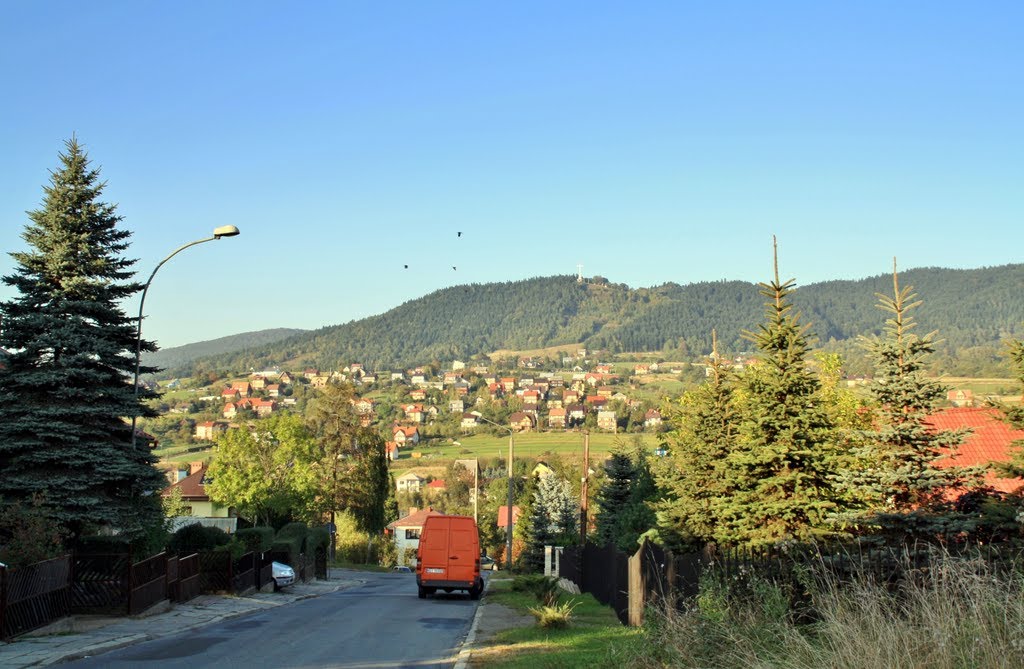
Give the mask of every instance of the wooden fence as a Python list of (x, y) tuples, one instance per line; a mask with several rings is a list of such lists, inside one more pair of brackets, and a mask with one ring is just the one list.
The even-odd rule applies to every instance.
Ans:
[(226, 591), (241, 594), (268, 583), (271, 578), (270, 558), (248, 554), (236, 563), (228, 552), (194, 554), (183, 557), (160, 554), (134, 564), (128, 554), (70, 555), (15, 569), (0, 567), (0, 639), (7, 639), (39, 628), (71, 614), (136, 615), (167, 599), (177, 602), (188, 601), (202, 592)]
[(71, 556), (63, 556), (17, 569), (0, 568), (0, 638), (5, 640), (42, 627), (69, 614), (69, 599), (71, 564)]
[(843, 584), (858, 579), (880, 584), (896, 592), (899, 585), (908, 579), (926, 576), (937, 556), (970, 557), (978, 560), (980, 569), (997, 572), (1010, 570), (1021, 563), (1021, 553), (990, 546), (948, 546), (938, 550), (934, 546), (872, 547), (841, 545), (817, 545), (717, 550), (709, 547), (700, 552), (677, 555), (645, 541), (633, 555), (627, 555), (611, 546), (601, 547), (591, 544), (563, 549), (559, 575), (572, 580), (602, 603), (612, 607), (623, 624), (640, 626), (647, 605), (671, 606), (682, 610), (699, 595), (700, 580), (703, 574), (727, 580), (757, 577), (784, 586), (796, 605), (806, 598), (805, 574), (813, 573), (826, 577), (833, 583)]

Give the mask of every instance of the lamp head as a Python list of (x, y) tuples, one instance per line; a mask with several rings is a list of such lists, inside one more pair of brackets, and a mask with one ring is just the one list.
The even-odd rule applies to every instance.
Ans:
[(240, 233), (239, 229), (233, 225), (226, 225), (215, 228), (212, 235), (217, 239), (224, 237), (230, 237), (239, 235)]

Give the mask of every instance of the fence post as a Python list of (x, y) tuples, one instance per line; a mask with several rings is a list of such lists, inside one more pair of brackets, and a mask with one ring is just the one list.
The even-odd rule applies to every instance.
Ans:
[(628, 558), (628, 625), (636, 627), (641, 626), (643, 622), (643, 614), (645, 602), (645, 587), (642, 570), (642, 556), (646, 543), (646, 539), (637, 551)]
[(0, 563), (0, 639), (6, 638), (4, 632), (6, 621), (7, 595), (7, 568), (5, 564)]

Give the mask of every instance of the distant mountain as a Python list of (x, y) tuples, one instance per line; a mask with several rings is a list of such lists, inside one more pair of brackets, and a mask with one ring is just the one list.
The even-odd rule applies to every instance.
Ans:
[[(292, 336), (287, 339), (196, 361), (207, 369), (233, 371), (270, 366), (335, 368), (357, 360), (369, 369), (387, 369), (470, 357), (499, 350), (537, 349), (562, 344), (579, 344), (608, 355), (624, 352), (662, 352), (666, 358), (695, 359), (710, 352), (711, 331), (716, 329), (722, 351), (744, 351), (752, 347), (742, 336), (744, 330), (755, 330), (764, 319), (764, 299), (756, 285), (735, 280), (635, 289), (598, 278), (581, 284), (569, 275), (502, 283), (465, 285), (440, 290), (373, 317)], [(1003, 364), (995, 355), (1004, 337), (1024, 335), (1024, 264), (968, 270), (929, 268), (909, 270), (900, 274), (901, 286), (912, 285), (924, 304), (913, 312), (921, 335), (936, 329), (944, 344), (945, 371), (953, 373), (961, 357), (973, 371)], [(876, 307), (876, 293), (892, 294), (892, 276), (881, 275), (861, 280), (833, 281), (797, 287), (793, 301), (822, 347), (842, 352), (849, 358), (859, 357), (858, 336), (881, 332), (887, 315)]]
[(269, 345), (295, 335), (306, 333), (307, 330), (283, 328), (277, 328), (232, 335), (212, 340), (204, 341), (165, 349), (152, 353), (144, 353), (142, 357), (143, 364), (163, 368), (180, 368), (199, 358), (235, 353), (244, 350)]

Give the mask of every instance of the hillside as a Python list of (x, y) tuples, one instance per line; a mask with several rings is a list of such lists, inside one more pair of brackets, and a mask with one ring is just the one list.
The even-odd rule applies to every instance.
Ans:
[[(357, 360), (370, 369), (387, 369), (454, 359), (465, 359), (503, 349), (519, 351), (574, 343), (612, 355), (623, 352), (658, 351), (669, 357), (696, 358), (709, 352), (711, 329), (716, 329), (723, 351), (741, 351), (751, 348), (741, 335), (762, 323), (764, 299), (754, 284), (734, 280), (636, 289), (604, 281), (579, 284), (572, 276), (554, 276), (504, 283), (464, 285), (440, 290), (373, 317), (298, 335), (280, 341), (202, 360), (202, 367), (230, 370), (306, 365), (329, 369)], [(1024, 264), (968, 270), (929, 268), (909, 270), (901, 274), (901, 285), (912, 285), (924, 305), (915, 311), (921, 334), (936, 330), (945, 343), (941, 350), (946, 372), (991, 374), (981, 367), (1001, 364), (995, 354), (1005, 337), (1024, 334)], [(857, 336), (880, 332), (886, 315), (876, 307), (876, 293), (892, 293), (892, 276), (881, 275), (856, 281), (833, 281), (798, 287), (793, 300), (823, 347), (858, 357)]]
[(292, 336), (308, 332), (300, 329), (278, 328), (232, 335), (212, 340), (204, 341), (165, 349), (152, 353), (144, 353), (142, 357), (143, 364), (163, 368), (176, 368), (184, 366), (199, 358), (234, 353), (242, 350), (269, 345)]

